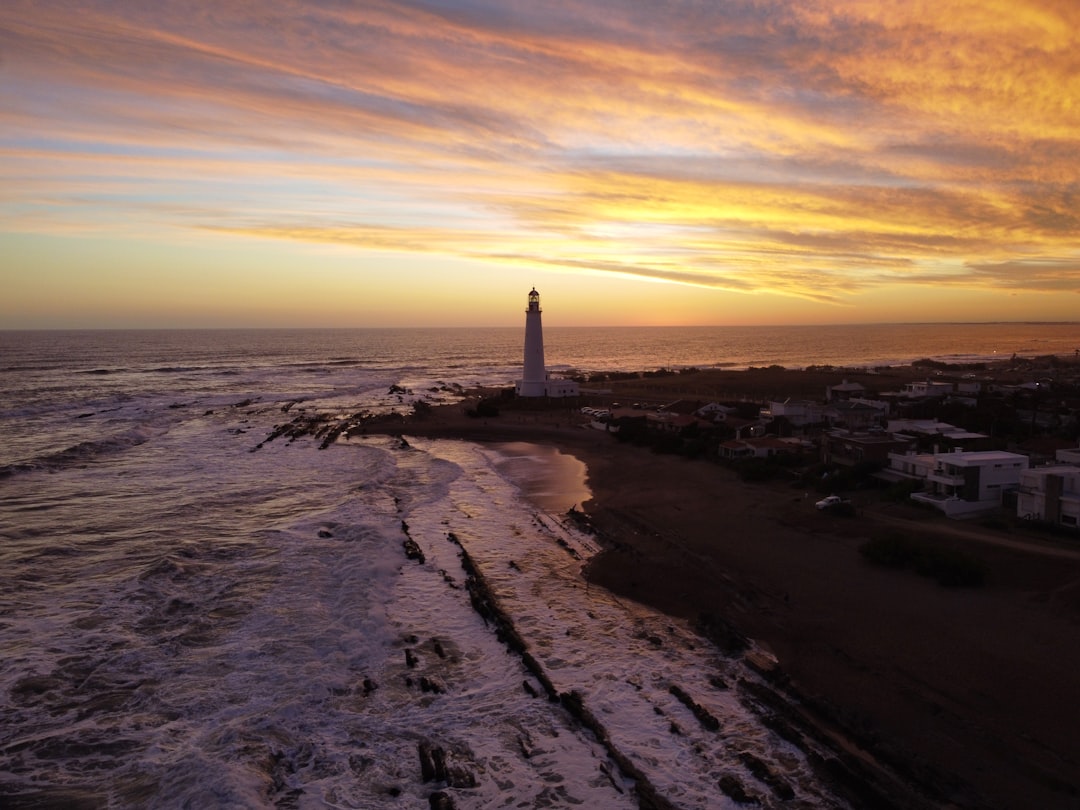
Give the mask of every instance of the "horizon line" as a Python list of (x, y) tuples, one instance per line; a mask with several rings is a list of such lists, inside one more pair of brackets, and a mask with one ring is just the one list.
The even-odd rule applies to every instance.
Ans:
[[(974, 326), (1007, 324), (1041, 326), (1080, 326), (1080, 320), (1053, 320), (1045, 321), (1026, 319), (1013, 320), (994, 319), (965, 321), (880, 321), (828, 323), (699, 324), (605, 324), (575, 325), (545, 324), (545, 329), (724, 329), (797, 328), (827, 328), (893, 326)], [(33, 332), (156, 332), (185, 331), (323, 331), (360, 330), (381, 331), (403, 329), (477, 330), (490, 329), (521, 329), (521, 324), (493, 324), (481, 326), (469, 325), (334, 326), (282, 326), (276, 325), (248, 326), (56, 326), (0, 327), (0, 333)]]

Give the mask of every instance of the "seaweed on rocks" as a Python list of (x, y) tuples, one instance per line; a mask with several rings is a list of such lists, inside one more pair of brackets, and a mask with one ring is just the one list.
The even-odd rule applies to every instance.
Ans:
[(426, 558), (421, 548), (417, 542), (410, 537), (408, 524), (402, 519), (401, 524), (402, 530), (406, 537), (402, 544), (406, 557), (411, 560), (414, 560), (421, 564), (426, 563)]
[(720, 721), (706, 709), (691, 698), (682, 688), (673, 683), (669, 688), (669, 692), (691, 711), (703, 728), (715, 732), (720, 729)]
[[(395, 421), (395, 414), (377, 416), (364, 412), (360, 412), (344, 418), (334, 418), (327, 414), (311, 413), (301, 413), (285, 424), (275, 426), (265, 439), (257, 444), (252, 450), (261, 449), (266, 443), (282, 437), (287, 437), (290, 442), (306, 436), (316, 439), (322, 439), (318, 449), (326, 449), (335, 443), (342, 434), (347, 437), (357, 430), (364, 431), (368, 425)], [(281, 410), (286, 414), (299, 400), (287, 403)], [(397, 422), (402, 419), (397, 414)], [(403, 446), (409, 446), (402, 440)]]
[(445, 693), (446, 689), (441, 682), (436, 679), (425, 676), (421, 676), (419, 683), (420, 688), (422, 692), (426, 693), (441, 694)]
[(737, 804), (746, 805), (760, 805), (760, 799), (756, 796), (747, 792), (746, 788), (738, 778), (729, 774), (722, 777), (719, 781), (719, 786), (722, 791)]
[[(640, 810), (676, 810), (675, 805), (660, 794), (650, 780), (633, 762), (614, 745), (606, 728), (587, 707), (579, 691), (558, 692), (538, 661), (529, 651), (524, 640), (514, 627), (511, 619), (501, 607), (488, 584), (457, 536), (449, 531), (446, 539), (458, 546), (462, 567), (467, 576), (466, 585), (474, 610), (494, 625), (497, 636), (507, 647), (519, 655), (528, 672), (539, 681), (551, 700), (560, 702), (575, 720), (591, 732), (608, 753), (611, 759), (626, 776), (634, 780)], [(533, 695), (535, 691), (526, 680), (523, 688)]]
[(475, 775), (467, 768), (461, 765), (450, 762), (445, 749), (426, 740), (418, 742), (418, 753), (420, 761), (422, 782), (444, 782), (448, 787), (459, 788), (474, 788), (477, 783)]
[(461, 563), (466, 576), (465, 588), (469, 594), (471, 606), (484, 620), (494, 626), (497, 638), (511, 650), (519, 655), (526, 669), (541, 683), (551, 700), (558, 700), (557, 691), (535, 657), (530, 653), (524, 640), (517, 631), (508, 615), (502, 609), (482, 574), (477, 568), (457, 537), (453, 532), (448, 532), (448, 539), (458, 546)]
[(719, 690), (728, 690), (729, 688), (728, 684), (719, 676), (714, 674), (709, 676), (708, 680), (711, 686)]
[(338, 423), (327, 431), (319, 449), (326, 449), (335, 442), (341, 433), (347, 430), (351, 427), (350, 421), (346, 420)]
[(623, 773), (635, 780), (635, 790), (638, 796), (640, 810), (676, 810), (676, 806), (659, 794), (655, 787), (643, 772), (611, 742), (610, 736), (605, 727), (585, 705), (581, 695), (576, 689), (568, 693), (561, 693), (560, 698), (562, 704), (578, 722), (591, 731)]
[(408, 559), (416, 561), (422, 565), (426, 560), (424, 553), (418, 544), (412, 538), (406, 538), (402, 543), (405, 554)]
[(769, 787), (778, 798), (786, 801), (794, 798), (795, 794), (791, 786), (776, 773), (768, 764), (749, 752), (741, 752), (738, 757), (742, 762), (755, 777)]

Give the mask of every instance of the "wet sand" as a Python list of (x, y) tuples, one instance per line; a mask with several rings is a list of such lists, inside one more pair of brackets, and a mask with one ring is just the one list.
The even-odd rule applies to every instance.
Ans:
[(564, 453), (552, 444), (541, 444), (517, 441), (496, 443), (494, 447), (503, 459), (495, 464), (501, 474), (513, 481), (527, 498), (546, 512), (560, 514), (577, 507), (592, 497), (587, 484), (587, 466), (574, 455)]
[[(931, 795), (931, 805), (976, 808), (1074, 808), (1080, 804), (1080, 710), (1075, 697), (1080, 674), (1080, 553), (1057, 544), (988, 536), (988, 530), (939, 518), (906, 506), (859, 502), (859, 516), (847, 519), (819, 514), (802, 492), (781, 484), (745, 485), (725, 468), (623, 445), (600, 431), (582, 429), (571, 412), (510, 412), (487, 420), (467, 418), (456, 405), (394, 429), (404, 433), (490, 442), (547, 443), (586, 462), (592, 499), (584, 505), (608, 548), (588, 568), (591, 581), (675, 615), (695, 619), (704, 612), (723, 617), (773, 651), (806, 709), (826, 729), (837, 729)], [(989, 569), (988, 583), (979, 589), (947, 589), (911, 573), (878, 569), (862, 561), (857, 546), (882, 525), (977, 553)]]

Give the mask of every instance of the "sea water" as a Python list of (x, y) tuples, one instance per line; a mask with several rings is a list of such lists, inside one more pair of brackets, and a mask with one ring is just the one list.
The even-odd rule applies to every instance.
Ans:
[[(720, 778), (735, 776), (768, 807), (780, 802), (744, 763), (763, 761), (795, 791), (794, 807), (845, 807), (817, 780), (802, 752), (773, 734), (725, 683), (757, 677), (738, 660), (721, 655), (683, 624), (584, 584), (580, 567), (597, 548), (561, 518), (564, 500), (581, 500), (583, 492), (551, 490), (545, 482), (575, 480), (574, 459), (526, 443), (497, 448), (452, 441), (353, 436), (322, 450), (312, 438), (267, 440), (277, 426), (304, 412), (335, 416), (408, 410), (415, 399), (452, 402), (464, 385), (504, 384), (515, 376), (522, 337), (519, 330), (330, 330), (316, 331), (0, 333), (0, 798), (11, 807), (418, 807), (438, 788), (452, 792), (457, 807), (636, 807), (631, 778), (612, 759), (623, 756), (678, 808), (734, 806), (717, 788)], [(580, 368), (644, 368), (708, 363), (707, 335), (691, 330), (680, 353), (669, 329), (629, 340), (625, 330), (552, 330), (547, 357)], [(611, 736), (605, 747), (543, 688), (469, 601), (462, 551), (480, 570), (557, 692), (576, 693)], [(712, 362), (799, 362), (756, 333), (739, 351), (714, 347)], [(1077, 336), (1048, 326), (999, 351), (1046, 353)], [(453, 788), (421, 769), (419, 750), (439, 750), (457, 777)], [(720, 721), (720, 732), (704, 728), (670, 690), (674, 684)], [(914, 355), (987, 354), (987, 344), (950, 343)]]

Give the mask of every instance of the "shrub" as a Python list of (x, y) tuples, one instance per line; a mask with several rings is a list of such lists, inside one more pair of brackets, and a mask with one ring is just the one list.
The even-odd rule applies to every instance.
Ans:
[(962, 552), (946, 549), (925, 549), (915, 560), (915, 569), (919, 574), (932, 578), (941, 585), (947, 587), (976, 587), (984, 584), (985, 572), (981, 562)]
[(615, 436), (618, 441), (632, 443), (638, 445), (645, 445), (650, 443), (652, 437), (646, 419), (642, 417), (620, 417), (612, 423), (619, 429)]
[(892, 533), (873, 538), (860, 546), (859, 552), (870, 562), (886, 567), (901, 569), (910, 568), (920, 575), (932, 578), (944, 587), (980, 587), (985, 581), (985, 569), (981, 561), (963, 552), (951, 549), (942, 548)]
[(927, 358), (923, 358), (914, 361), (910, 364), (914, 368), (928, 368), (940, 370), (944, 370), (950, 367), (948, 363)]
[(487, 399), (482, 399), (477, 404), (476, 408), (465, 411), (469, 417), (478, 418), (497, 417), (499, 414), (499, 406), (494, 402)]
[(890, 568), (903, 568), (909, 565), (913, 558), (910, 541), (900, 535), (892, 534), (886, 534), (872, 539), (861, 545), (858, 551), (870, 562)]
[(652, 451), (661, 454), (679, 454), (682, 450), (682, 440), (678, 435), (667, 433), (654, 436), (652, 443)]

